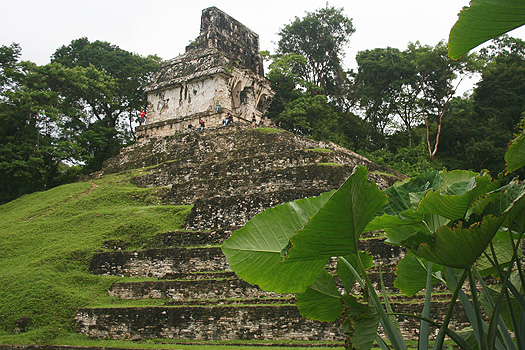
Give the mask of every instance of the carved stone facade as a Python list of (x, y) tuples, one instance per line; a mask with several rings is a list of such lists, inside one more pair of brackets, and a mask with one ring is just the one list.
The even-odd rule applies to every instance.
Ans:
[(148, 102), (147, 111), (147, 125), (137, 127), (137, 139), (168, 136), (188, 129), (188, 125), (198, 126), (200, 119), (204, 120), (207, 126), (219, 126), (229, 112), (233, 115), (235, 121), (251, 122), (254, 114), (260, 123), (273, 95), (269, 81), (264, 77), (263, 64), (259, 51), (259, 39), (258, 35), (233, 18), (215, 7), (210, 7), (202, 11), (200, 36), (186, 48), (186, 53), (163, 63), (150, 84), (146, 89)]

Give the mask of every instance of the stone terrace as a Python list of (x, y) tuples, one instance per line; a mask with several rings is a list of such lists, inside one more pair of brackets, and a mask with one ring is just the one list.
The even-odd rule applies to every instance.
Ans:
[[(91, 261), (90, 269), (93, 274), (128, 277), (126, 282), (115, 283), (108, 292), (112, 297), (130, 300), (162, 300), (161, 306), (144, 307), (85, 308), (78, 311), (75, 321), (78, 331), (91, 337), (140, 340), (155, 338), (165, 338), (207, 341), (213, 340), (334, 341), (343, 344), (344, 335), (340, 324), (323, 323), (301, 318), (295, 305), (293, 296), (265, 292), (237, 278), (230, 268), (219, 247), (232, 231), (246, 223), (253, 215), (280, 203), (322, 193), (339, 187), (357, 165), (364, 165), (370, 170), (369, 176), (383, 189), (404, 177), (388, 168), (373, 164), (368, 159), (329, 142), (313, 141), (279, 129), (259, 129), (240, 124), (209, 129), (202, 132), (182, 133), (129, 147), (107, 163), (99, 176), (122, 172), (131, 174), (133, 183), (142, 187), (156, 187), (162, 202), (194, 205), (184, 230), (158, 234), (142, 251), (127, 251), (124, 242), (107, 242), (106, 250), (96, 254)], [(404, 253), (400, 248), (383, 244), (382, 239), (372, 237), (361, 242), (361, 249), (373, 252), (375, 265), (372, 271), (372, 279), (378, 290), (381, 270), (389, 293), (395, 293), (393, 266)], [(408, 303), (406, 298), (397, 298), (391, 306), (398, 312), (414, 312), (423, 308), (418, 297)], [(412, 319), (404, 319), (402, 325), (405, 335), (412, 336), (417, 323)], [(448, 306), (445, 295), (433, 303), (433, 314)]]

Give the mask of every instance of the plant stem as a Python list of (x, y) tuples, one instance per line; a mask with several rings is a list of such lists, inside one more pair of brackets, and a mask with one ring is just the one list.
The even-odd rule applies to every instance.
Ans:
[(383, 327), (387, 335), (390, 340), (393, 347), (398, 350), (407, 350), (405, 343), (404, 343), (400, 333), (395, 329), (395, 327), (390, 320), (383, 307), (376, 292), (363, 264), (359, 254), (357, 254), (356, 259), (360, 270), (364, 278), (373, 304), (376, 308), (380, 316)]
[(477, 288), (475, 279), (471, 269), (469, 269), (468, 272), (469, 282), (472, 301), (473, 306), (475, 314), (475, 320), (477, 324), (477, 327), (473, 327), (478, 341), (478, 346), (480, 350), (484, 350), (488, 349), (485, 334), (483, 330), (483, 321), (481, 315), (481, 305), (479, 304)]
[[(431, 299), (432, 279), (432, 262), (428, 262), (427, 277), (425, 295), (425, 299), (423, 311), (422, 316), (426, 318), (430, 318), (430, 303)], [(428, 350), (429, 346), (429, 323), (423, 320), (421, 322), (418, 346), (419, 350)]]
[(489, 290), (483, 280), (481, 275), (475, 266), (473, 266), (473, 270), (479, 280), (482, 287), (488, 303), (492, 312), (491, 318), (489, 326), (487, 333), (487, 345), (489, 349), (493, 349), (495, 345), (496, 338), (496, 334), (499, 326), (499, 332), (501, 336), (505, 343), (506, 348), (509, 350), (516, 350), (516, 347), (513, 341), (509, 331), (505, 323), (500, 314), (502, 298), (498, 298), (497, 304), (495, 304)]
[(440, 329), (435, 343), (433, 349), (435, 350), (442, 349), (444, 341), (445, 334), (451, 319), (454, 307), (460, 291), (463, 284), (468, 275), (468, 270), (465, 269), (454, 291), (446, 316), (442, 325)]

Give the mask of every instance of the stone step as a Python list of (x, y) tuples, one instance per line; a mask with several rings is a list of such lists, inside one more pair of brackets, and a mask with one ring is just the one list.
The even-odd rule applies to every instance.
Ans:
[[(255, 155), (257, 145), (260, 153), (272, 154), (274, 149), (277, 153), (285, 150), (318, 148), (321, 143), (297, 136), (284, 130), (273, 134), (263, 132), (259, 130), (243, 126), (233, 126), (226, 128), (219, 128), (212, 131), (193, 133), (183, 133), (156, 140), (146, 144), (137, 143), (126, 148), (117, 156), (107, 161), (104, 165), (104, 173), (112, 173), (144, 167), (154, 166), (165, 162), (169, 160), (192, 161), (204, 163), (224, 158), (233, 152), (245, 152), (244, 149), (252, 148), (252, 152), (247, 154)], [(216, 155), (223, 155), (217, 159)]]
[[(145, 346), (139, 342), (135, 343), (135, 347), (124, 347), (67, 345), (40, 345), (36, 344), (28, 345), (24, 345), (0, 344), (0, 350), (135, 350), (139, 349), (160, 350), (171, 349), (176, 350), (180, 350), (179, 346), (184, 346), (185, 350), (189, 348), (194, 349), (202, 348), (206, 349), (210, 346), (220, 346), (224, 349), (224, 343), (220, 341), (215, 342), (211, 341), (182, 340), (178, 341), (171, 340), (162, 342), (162, 339), (156, 339), (155, 342), (146, 341), (147, 345)], [(277, 347), (286, 348), (298, 348), (296, 347), (306, 348), (311, 347), (316, 349), (327, 348), (344, 348), (344, 342), (339, 343), (318, 341), (310, 342), (296, 342), (298, 341), (290, 342), (285, 339), (281, 342), (267, 341), (261, 341), (253, 342), (240, 340), (228, 342), (228, 346), (235, 348), (240, 346), (261, 347), (266, 347), (270, 349)]]
[(159, 280), (195, 280), (208, 279), (206, 280), (213, 279), (229, 279), (238, 278), (236, 274), (232, 271), (212, 271), (214, 272), (208, 271), (201, 272), (197, 272), (187, 273), (168, 273), (161, 277), (159, 277)]
[[(270, 292), (266, 292), (240, 279), (231, 272), (219, 273), (178, 274), (178, 279), (151, 281), (135, 281), (117, 282), (112, 285), (108, 292), (110, 296), (122, 299), (167, 299), (179, 301), (183, 304), (193, 304), (195, 300), (208, 299), (212, 300), (223, 299), (244, 299), (249, 300), (265, 298), (289, 298), (294, 295), (282, 295)], [(381, 294), (381, 278), (386, 292), (390, 295), (399, 293), (398, 289), (394, 287), (395, 273), (395, 266), (383, 266), (380, 273), (376, 267), (369, 270), (369, 276), (377, 293)], [(392, 299), (399, 302), (408, 299), (403, 295), (398, 295)], [(352, 290), (356, 294), (360, 294), (361, 290), (357, 282)], [(338, 276), (335, 276), (335, 280), (338, 284), (341, 292), (344, 292)], [(443, 286), (436, 286), (433, 291), (440, 291)], [(335, 269), (330, 269), (334, 273)]]
[(171, 280), (140, 282), (122, 282), (114, 283), (110, 288), (108, 292), (111, 297), (116, 297), (122, 299), (146, 299), (150, 298), (159, 299), (171, 299), (177, 301), (182, 301), (188, 304), (191, 300), (214, 299), (246, 299), (269, 298), (290, 298), (292, 295), (279, 295), (275, 293), (263, 291), (257, 287), (237, 278), (231, 279), (187, 280), (185, 281)]
[(318, 322), (301, 318), (296, 307), (292, 305), (250, 305), (248, 306), (191, 306), (169, 307), (125, 308), (88, 308), (80, 309), (76, 315), (76, 329), (81, 333), (93, 338), (102, 339), (126, 339), (135, 340), (161, 338), (206, 340), (253, 340), (260, 339), (312, 341), (317, 340), (327, 340), (344, 341), (343, 328), (336, 324)]
[[(357, 164), (365, 165), (372, 172), (391, 173), (400, 178), (404, 178), (404, 176), (384, 166), (377, 165), (371, 162), (366, 158), (331, 142), (316, 141), (282, 130), (276, 133), (268, 133), (262, 132), (257, 129), (242, 127), (234, 127), (230, 128), (220, 128), (212, 132), (181, 134), (157, 140), (147, 144), (135, 144), (125, 148), (118, 156), (106, 161), (102, 174), (107, 174), (146, 167), (167, 166), (175, 164), (200, 166), (209, 163), (217, 163), (218, 168), (223, 161), (265, 156), (276, 161), (280, 158), (283, 164), (287, 162), (286, 157), (300, 160), (299, 156), (289, 155), (296, 151), (306, 157), (320, 156), (327, 157), (335, 162), (353, 167)], [(333, 151), (328, 153), (322, 152), (311, 152), (305, 156), (304, 151), (313, 149), (327, 149)]]
[(296, 300), (295, 297), (289, 297), (287, 298), (269, 298), (247, 299), (197, 299), (189, 301), (185, 300), (169, 300), (165, 302), (165, 305), (170, 306), (193, 306), (228, 305), (232, 306), (235, 305), (266, 305), (270, 304), (274, 305), (283, 304), (295, 304)]
[(243, 195), (260, 195), (266, 193), (298, 189), (306, 189), (313, 188), (323, 192), (339, 187), (348, 177), (352, 173), (353, 167), (343, 166), (315, 165), (310, 165), (263, 171), (256, 176), (238, 175), (233, 175), (220, 178), (196, 179), (182, 183), (173, 184), (165, 196), (168, 202), (174, 204), (193, 204), (197, 199), (215, 197), (227, 197)]
[[(218, 159), (214, 159), (210, 162), (204, 163), (198, 160), (190, 162), (186, 161), (179, 161), (167, 162), (155, 167), (143, 170), (143, 174), (135, 176), (132, 180), (133, 183), (141, 187), (161, 187), (171, 185), (184, 184), (198, 179), (199, 181), (210, 179), (224, 178), (234, 176), (248, 176), (253, 177), (262, 172), (293, 167), (298, 167), (322, 163), (331, 163), (342, 164), (349, 163), (347, 159), (341, 160), (339, 156), (333, 152), (324, 152), (300, 150), (292, 150), (275, 154), (259, 153), (253, 155), (239, 154), (241, 152), (232, 152), (228, 157), (222, 158), (222, 155), (217, 155)], [(253, 152), (260, 152), (258, 148)], [(243, 154), (247, 149), (243, 149)]]
[(220, 245), (231, 235), (232, 230), (217, 229), (219, 230), (207, 231), (184, 231), (180, 230), (157, 234), (151, 241), (146, 244), (146, 248), (156, 248), (179, 247), (193, 247), (215, 245)]
[[(328, 341), (344, 341), (344, 334), (340, 320), (333, 323), (308, 320), (301, 317), (296, 306), (292, 305), (239, 305), (235, 306), (199, 306), (123, 308), (83, 308), (76, 313), (76, 329), (81, 333), (93, 338), (104, 339), (122, 339), (139, 340), (161, 338), (209, 340), (251, 340), (255, 339), (278, 340), (283, 339), (305, 341), (323, 340)], [(403, 335), (408, 339), (417, 339), (418, 320), (407, 316), (397, 316)], [(416, 301), (411, 303), (390, 303), (394, 312), (420, 315), (424, 304)], [(431, 314), (434, 321), (438, 315), (444, 315), (448, 307), (449, 301), (436, 301), (431, 304)], [(453, 320), (456, 327), (469, 323), (466, 315), (458, 303), (455, 307)]]
[(99, 275), (106, 275), (136, 277), (162, 277), (167, 274), (178, 273), (190, 273), (202, 271), (226, 271), (231, 270), (228, 265), (226, 259), (222, 253), (220, 247), (208, 247), (206, 248), (174, 248), (150, 249), (139, 251), (117, 251), (98, 253), (93, 256), (90, 263), (90, 272)]
[[(167, 203), (177, 203), (183, 201), (191, 202), (193, 206), (191, 211), (187, 218), (185, 228), (189, 230), (209, 230), (224, 227), (240, 228), (254, 216), (268, 208), (274, 207), (279, 204), (303, 198), (316, 196), (339, 187), (351, 173), (352, 168), (314, 165), (300, 168), (290, 168), (268, 175), (266, 184), (263, 179), (253, 181), (249, 178), (238, 178), (218, 179), (213, 181), (197, 182), (183, 186), (176, 186), (162, 196)], [(373, 173), (369, 173), (369, 178), (380, 183), (386, 180)], [(211, 191), (214, 195), (202, 196), (206, 191)], [(382, 185), (388, 186), (389, 182)]]
[[(165, 248), (148, 249), (139, 251), (113, 251), (98, 253), (93, 256), (90, 262), (90, 270), (92, 274), (134, 277), (154, 277), (161, 278), (169, 274), (220, 271), (231, 271), (225, 257), (222, 252), (220, 247), (204, 247), (194, 248), (173, 247)], [(375, 239), (361, 240), (359, 244), (359, 250), (369, 250), (374, 256), (375, 263), (392, 263), (404, 255), (404, 250), (396, 246), (385, 245), (382, 238)]]
[[(294, 188), (273, 192), (267, 192), (251, 194), (242, 194), (230, 196), (217, 196), (197, 199), (193, 206), (191, 211), (186, 220), (185, 228), (191, 230), (199, 230), (210, 229), (218, 227), (227, 227), (240, 228), (256, 215), (268, 208), (297, 199), (320, 195), (321, 193), (331, 190), (328, 188)], [(165, 196), (169, 202), (176, 200), (169, 197), (169, 193)]]

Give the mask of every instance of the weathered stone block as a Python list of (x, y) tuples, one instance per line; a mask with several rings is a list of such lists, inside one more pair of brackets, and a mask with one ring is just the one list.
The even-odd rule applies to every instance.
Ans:
[(344, 340), (343, 330), (339, 323), (324, 323), (301, 318), (296, 306), (266, 306), (241, 306), (229, 307), (221, 306), (199, 307), (162, 307), (140, 308), (86, 309), (80, 309), (76, 316), (76, 326), (79, 332), (98, 339), (108, 338), (137, 340), (142, 339), (167, 338), (205, 340), (247, 340), (266, 339), (299, 340), (305, 341), (314, 340)]

